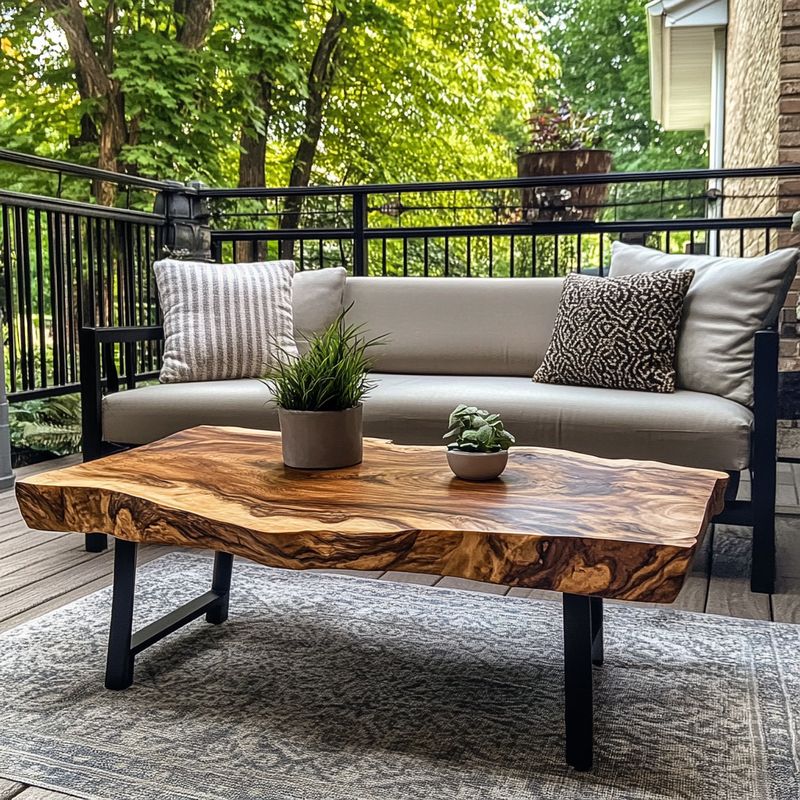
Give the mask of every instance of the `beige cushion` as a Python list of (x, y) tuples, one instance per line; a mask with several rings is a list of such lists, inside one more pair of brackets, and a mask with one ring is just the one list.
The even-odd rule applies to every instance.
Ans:
[(647, 248), (615, 242), (612, 248), (610, 276), (614, 277), (667, 269), (692, 269), (696, 274), (686, 296), (676, 361), (678, 386), (695, 391), (712, 393), (748, 405), (752, 403), (753, 338), (756, 331), (767, 325), (774, 325), (796, 270), (799, 251), (795, 249), (782, 249), (760, 258), (736, 258), (666, 254)]
[[(497, 377), (376, 374), (377, 387), (365, 401), (365, 434), (407, 443), (441, 444), (449, 412), (460, 402), (468, 402), (501, 414), (509, 430), (516, 435), (519, 444), (565, 448), (606, 457), (656, 460), (696, 467), (737, 470), (747, 466), (752, 413), (743, 406), (717, 396), (686, 391), (658, 395), (632, 391), (536, 384), (527, 377)], [(105, 440), (136, 444), (151, 441), (183, 428), (201, 424), (234, 425), (277, 430), (277, 414), (265, 386), (255, 379), (222, 382), (150, 386), (107, 396), (103, 402), (103, 431)]]
[(387, 342), (374, 349), (371, 355), (377, 372), (428, 374), (514, 375), (530, 377), (541, 362), (550, 340), (561, 291), (562, 278), (429, 278), (366, 277), (346, 279), (344, 306), (354, 304), (347, 317), (351, 323), (364, 324), (369, 337), (388, 334)]
[(271, 401), (271, 393), (265, 384), (256, 378), (225, 381), (151, 385), (107, 395), (103, 400), (102, 411), (103, 437), (105, 441), (133, 444), (141, 444), (154, 441), (182, 429), (202, 424), (227, 425), (278, 430), (277, 408)]
[(341, 267), (316, 270), (306, 270), (295, 273), (293, 281), (293, 301), (294, 333), (298, 348), (302, 353), (305, 349), (305, 338), (323, 331), (332, 324), (343, 310), (343, 295), (347, 271)]
[(242, 263), (231, 265), (164, 259), (153, 264), (162, 312), (165, 342), (160, 378), (164, 382), (210, 381), (263, 375), (283, 357), (297, 354), (293, 333), (292, 294), (294, 261)]

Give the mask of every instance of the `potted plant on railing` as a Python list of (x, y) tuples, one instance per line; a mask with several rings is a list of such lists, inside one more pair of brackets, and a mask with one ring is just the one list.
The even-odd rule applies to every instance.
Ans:
[[(517, 151), (517, 171), (519, 177), (568, 175), (610, 172), (612, 152), (600, 149), (601, 139), (596, 118), (575, 113), (566, 100), (554, 105), (544, 103), (534, 111), (528, 121), (530, 136), (529, 144)], [(608, 184), (585, 184), (567, 186), (551, 185), (521, 189), (524, 218), (530, 220), (561, 220), (594, 219), (608, 196)]]
[(449, 430), (442, 438), (456, 440), (448, 444), (447, 454), (448, 464), (456, 476), (466, 480), (481, 481), (494, 479), (500, 475), (506, 467), (509, 447), (515, 440), (514, 436), (506, 430), (499, 415), (471, 406), (460, 404), (451, 413), (448, 424)]
[(283, 459), (286, 466), (299, 469), (336, 469), (360, 463), (362, 459), (362, 400), (375, 385), (367, 378), (371, 363), (366, 352), (384, 337), (366, 340), (360, 327), (345, 324), (346, 309), (324, 332), (306, 339), (305, 352), (299, 356), (288, 356), (281, 360), (266, 379), (277, 405), (282, 444)]

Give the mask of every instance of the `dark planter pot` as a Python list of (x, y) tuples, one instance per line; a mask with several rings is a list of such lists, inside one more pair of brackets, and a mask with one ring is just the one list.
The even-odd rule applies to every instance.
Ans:
[[(521, 189), (523, 215), (526, 220), (594, 220), (608, 197), (608, 184), (588, 184), (567, 186), (551, 185)], [(583, 149), (573, 150), (520, 153), (517, 157), (517, 167), (518, 177), (527, 177), (606, 173), (611, 169), (612, 153), (606, 150)]]
[(278, 413), (281, 432), (283, 459), (286, 466), (297, 469), (321, 470), (342, 468), (360, 463), (363, 455), (362, 432), (362, 404), (340, 411), (298, 411), (279, 408)]

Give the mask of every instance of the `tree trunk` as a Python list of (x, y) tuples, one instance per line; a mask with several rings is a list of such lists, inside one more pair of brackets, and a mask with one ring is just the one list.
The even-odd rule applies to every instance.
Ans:
[[(118, 171), (118, 157), (126, 138), (126, 130), (123, 99), (118, 83), (109, 77), (109, 61), (112, 44), (107, 40), (113, 36), (114, 2), (110, 2), (105, 16), (106, 40), (103, 44), (103, 59), (93, 45), (79, 0), (45, 0), (45, 5), (64, 32), (75, 69), (76, 83), (83, 98), (100, 100), (103, 108), (99, 132), (99, 145), (98, 164), (100, 168)], [(115, 197), (115, 185), (100, 181), (95, 183), (94, 189), (98, 202), (104, 205), (112, 205)]]
[[(103, 17), (104, 35), (100, 53), (91, 38), (80, 0), (44, 0), (44, 5), (64, 33), (75, 71), (76, 86), (82, 99), (99, 101), (102, 110), (98, 120), (86, 118), (81, 122), (81, 139), (96, 138), (98, 145), (98, 167), (117, 172), (122, 171), (119, 159), (124, 146), (130, 142), (125, 112), (125, 99), (123, 90), (119, 83), (111, 77), (114, 69), (114, 35), (118, 17), (116, 0), (109, 0)], [(204, 45), (210, 29), (215, 0), (175, 0), (175, 9), (182, 19), (177, 32), (177, 41), (190, 50), (196, 50)], [(112, 206), (116, 193), (116, 184), (99, 181), (94, 183), (94, 192), (99, 203)], [(135, 119), (131, 127), (135, 137), (138, 126)]]
[(215, 6), (214, 0), (175, 0), (173, 7), (180, 19), (177, 25), (177, 41), (190, 50), (197, 50), (204, 46), (210, 29)]
[[(290, 175), (289, 187), (308, 186), (322, 128), (325, 106), (336, 72), (341, 37), (346, 25), (346, 14), (335, 7), (327, 21), (310, 67), (307, 84), (307, 98), (305, 104), (303, 128)], [(286, 198), (280, 224), (282, 229), (298, 228), (302, 203), (301, 196), (291, 195)], [(281, 253), (282, 258), (292, 258), (294, 250), (294, 241), (282, 242)]]
[[(264, 74), (258, 76), (258, 92), (257, 103), (261, 114), (260, 127), (251, 132), (243, 125), (240, 137), (239, 178), (238, 187), (264, 187), (266, 183), (266, 171), (265, 167), (267, 139), (267, 131), (271, 108), (272, 84)], [(248, 261), (254, 256), (249, 242), (236, 242), (236, 260), (240, 262)], [(264, 243), (259, 243), (255, 258), (263, 261), (266, 257), (266, 249)]]

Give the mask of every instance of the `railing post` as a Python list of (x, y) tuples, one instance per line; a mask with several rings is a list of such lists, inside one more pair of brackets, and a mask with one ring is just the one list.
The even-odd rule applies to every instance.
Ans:
[(211, 244), (210, 211), (206, 200), (196, 193), (204, 185), (198, 181), (191, 181), (184, 185), (177, 181), (165, 181), (170, 186), (155, 197), (154, 213), (164, 216), (165, 222), (163, 231), (162, 250), (164, 255), (176, 258), (201, 261), (212, 261)]
[(353, 276), (364, 276), (368, 274), (368, 253), (365, 233), (367, 226), (367, 195), (363, 192), (355, 192), (353, 198)]
[[(4, 338), (0, 343), (0, 368), (2, 372), (0, 379), (0, 489), (8, 489), (14, 485), (15, 477), (12, 466), (9, 420), (9, 405), (6, 392), (5, 371), (5, 343)], [(10, 326), (8, 335), (12, 335)]]
[(779, 335), (776, 329), (759, 330), (754, 337), (753, 403), (754, 423), (751, 448), (751, 493), (753, 513), (753, 526), (751, 580), (752, 592), (773, 593), (775, 588), (776, 565), (775, 560), (775, 504), (777, 477), (777, 432)]

